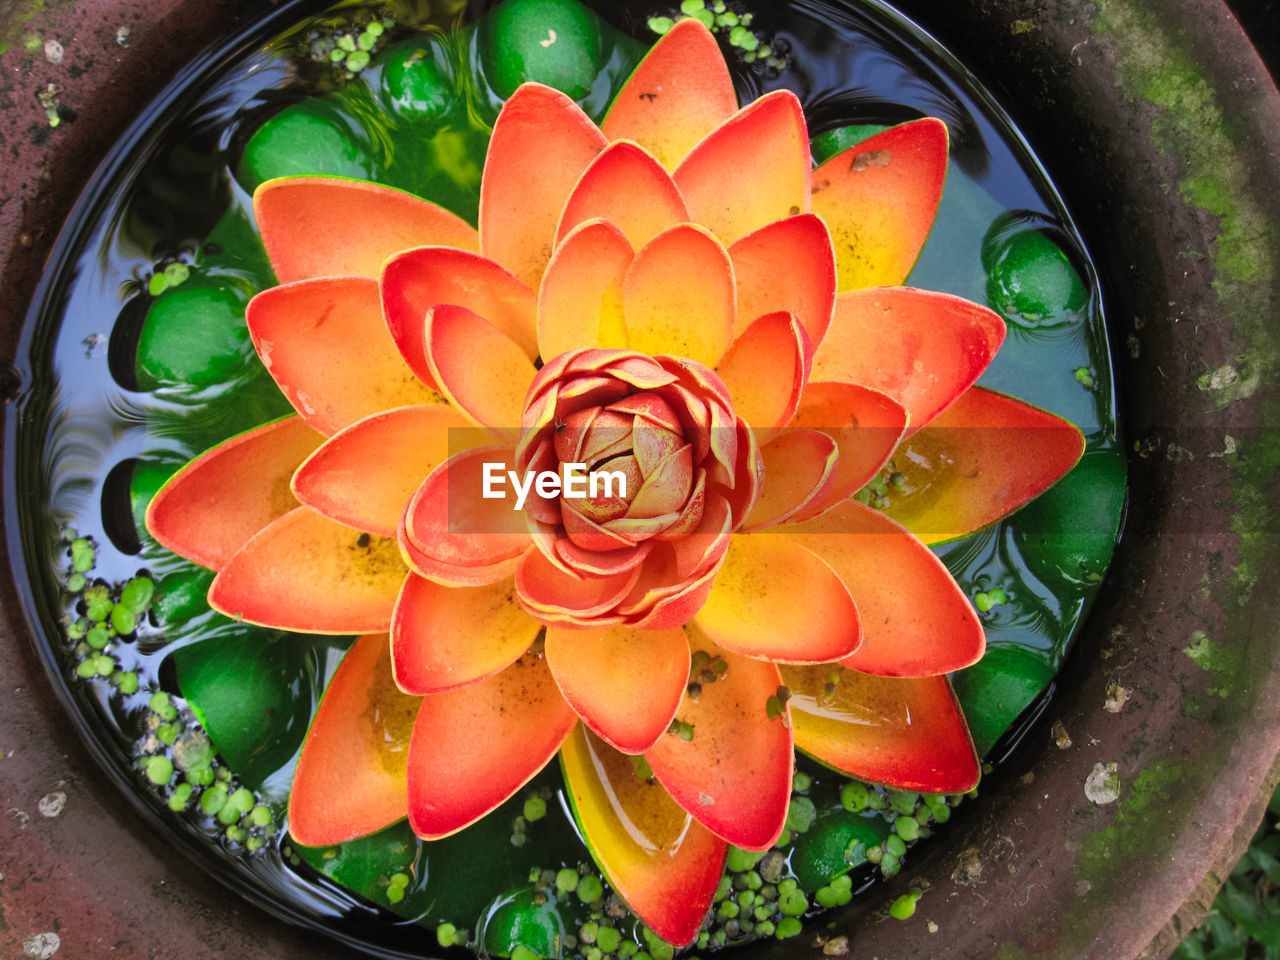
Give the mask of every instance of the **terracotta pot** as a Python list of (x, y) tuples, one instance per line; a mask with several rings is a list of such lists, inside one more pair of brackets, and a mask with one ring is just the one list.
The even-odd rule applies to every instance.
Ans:
[[(825, 954), (888, 958), (1163, 957), (1202, 911), (1257, 822), (1280, 741), (1280, 614), (1277, 498), (1280, 336), (1280, 96), (1227, 9), (1216, 0), (1113, 0), (1046, 4), (1033, 0), (908, 0), (899, 5), (941, 40), (997, 94), (1050, 170), (1106, 275), (1133, 482), (1127, 525), (1109, 580), (1060, 682), (1062, 690), (1022, 754), (953, 823), (947, 837), (890, 887), (928, 886), (911, 921), (887, 921), (878, 903), (838, 915)], [(76, 739), (25, 632), (11, 584), (5, 586), (0, 617), (4, 694), (0, 701), (0, 956), (18, 956), (32, 935), (58, 932), (63, 956), (296, 958), (344, 954), (345, 948), (275, 920), (209, 881), (138, 821)], [(228, 0), (15, 0), (0, 17), (0, 99), (0, 257), (0, 357), (12, 359), (26, 304), (57, 230), (84, 182), (125, 126), (204, 41), (267, 7)], [(1084, 782), (1099, 763), (1117, 765), (1120, 799), (1100, 805), (1085, 797)], [(35, 95), (55, 82), (68, 120), (51, 130)], [(28, 30), (60, 40), (65, 56), (59, 65), (20, 42)], [(743, 957), (818, 952), (808, 940), (758, 945)], [(0, 390), (11, 399), (23, 385), (9, 365), (0, 368)], [(58, 816), (42, 815), (40, 800), (58, 792), (68, 797)]]

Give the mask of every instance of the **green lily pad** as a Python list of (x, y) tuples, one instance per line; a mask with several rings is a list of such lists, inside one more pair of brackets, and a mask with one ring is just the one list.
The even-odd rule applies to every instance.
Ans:
[(166, 292), (156, 299), (146, 314), (137, 350), (136, 369), (138, 384), (144, 391), (167, 385), (181, 385), (198, 389), (231, 380), (246, 369), (254, 355), (244, 317), (247, 296), (234, 285), (209, 282), (197, 286), (194, 281)]
[(283, 176), (320, 174), (365, 179), (371, 178), (371, 164), (366, 151), (360, 144), (340, 113), (326, 100), (314, 98), (287, 107), (266, 121), (249, 139), (244, 149), (237, 171), (237, 178), (247, 191), (251, 192), (264, 181)]
[(812, 893), (833, 879), (866, 862), (866, 849), (880, 845), (890, 833), (889, 825), (881, 816), (840, 810), (823, 811), (809, 830), (795, 839), (790, 864), (801, 887), (808, 893)]
[(1095, 584), (1101, 580), (1110, 561), (1123, 512), (1126, 488), (1126, 466), (1123, 454), (1114, 448), (1087, 452), (1076, 467), (1047, 492), (1021, 510), (1015, 520), (1015, 540), (1026, 563), (1035, 575), (1053, 589), (1063, 582), (1077, 586)]
[(561, 957), (565, 927), (555, 897), (536, 892), (531, 885), (499, 898), (486, 913), (484, 927), (480, 934), (484, 952), (492, 956), (510, 957), (517, 946), (522, 946), (544, 959)]
[(210, 610), (207, 600), (208, 591), (216, 572), (189, 564), (164, 576), (157, 585), (152, 610), (161, 629), (179, 625)]
[(431, 38), (412, 38), (389, 49), (383, 56), (382, 82), (384, 95), (395, 112), (411, 118), (437, 120), (447, 115), (457, 100), (457, 87), (443, 64), (448, 62), (439, 43)]
[(1055, 670), (1049, 654), (1019, 645), (989, 646), (984, 656), (978, 663), (954, 674), (953, 683), (980, 757), (984, 756), (1026, 708), (1042, 693), (1054, 676)]
[(218, 635), (182, 648), (173, 654), (179, 688), (229, 767), (247, 785), (256, 789), (290, 760), (301, 744), (312, 715), (314, 697), (307, 659), (308, 645), (305, 638), (230, 623)]
[(1001, 221), (997, 220), (983, 247), (983, 260), (987, 270), (987, 299), (990, 306), (1013, 324), (1027, 328), (1042, 328), (1059, 326), (1079, 320), (1087, 299), (1087, 292), (1081, 277), (1063, 249), (1046, 233), (1037, 229), (1027, 229), (1007, 234), (1000, 229)]
[(573, 0), (507, 0), (484, 20), (480, 34), (481, 61), (489, 81), (499, 96), (506, 100), (522, 82), (535, 81), (557, 89), (574, 99), (581, 99), (588, 94), (606, 59), (599, 18), (591, 11)]
[(407, 821), (402, 821), (381, 831), (337, 845), (325, 847), (304, 847), (291, 840), (292, 845), (300, 857), (317, 870), (353, 892), (383, 906), (397, 911), (413, 909), (416, 905), (412, 894), (394, 904), (386, 897), (389, 877), (397, 873), (406, 873), (414, 877), (421, 843), (409, 827)]

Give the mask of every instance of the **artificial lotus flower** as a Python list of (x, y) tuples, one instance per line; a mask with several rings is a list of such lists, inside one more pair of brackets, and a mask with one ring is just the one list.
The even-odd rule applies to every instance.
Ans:
[[(963, 299), (901, 286), (931, 228), (948, 162), (945, 126), (929, 118), (892, 128), (813, 169), (801, 105), (789, 91), (772, 92), (741, 109), (712, 34), (690, 19), (658, 41), (597, 127), (562, 93), (531, 83), (516, 90), (496, 120), (482, 182), (478, 230), (432, 203), (372, 184), (313, 176), (267, 182), (253, 198), (263, 239), (281, 285), (253, 299), (246, 318), (259, 355), (298, 413), (218, 445), (180, 471), (151, 503), (146, 524), (162, 545), (218, 571), (208, 600), (229, 616), (285, 630), (360, 635), (328, 687), (303, 747), (290, 800), (290, 832), (303, 845), (335, 844), (407, 818), (422, 838), (442, 838), (478, 820), (511, 796), (559, 752), (575, 817), (601, 869), (634, 911), (667, 941), (690, 943), (714, 896), (728, 842), (753, 851), (771, 847), (784, 826), (796, 747), (844, 774), (906, 790), (963, 792), (978, 780), (978, 759), (945, 675), (981, 658), (984, 633), (966, 596), (926, 545), (988, 526), (1047, 488), (1081, 456), (1082, 436), (1063, 420), (975, 385), (1005, 335), (999, 316)], [(586, 498), (532, 494), (523, 509), (483, 496), (486, 464), (565, 476), (568, 463), (619, 472), (627, 487)], [(885, 511), (851, 498), (891, 462), (906, 482)]]

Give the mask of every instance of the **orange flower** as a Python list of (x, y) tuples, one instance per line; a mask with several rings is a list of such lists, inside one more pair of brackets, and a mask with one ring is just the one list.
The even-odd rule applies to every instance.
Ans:
[[(616, 891), (666, 940), (689, 943), (714, 895), (727, 843), (765, 850), (783, 830), (796, 746), (846, 774), (908, 790), (963, 792), (978, 780), (978, 760), (945, 676), (982, 656), (984, 635), (968, 600), (926, 545), (989, 525), (1047, 488), (1080, 457), (1082, 436), (1063, 420), (973, 385), (999, 348), (1005, 326), (993, 312), (958, 298), (900, 286), (931, 227), (946, 169), (946, 127), (928, 118), (893, 128), (812, 170), (801, 104), (788, 92), (772, 93), (739, 110), (714, 38), (694, 20), (678, 23), (640, 65), (599, 129), (563, 94), (529, 83), (509, 98), (494, 128), (481, 191), (479, 231), (432, 204), (380, 186), (324, 177), (269, 181), (254, 196), (262, 236), (281, 283), (252, 301), (247, 318), (258, 353), (299, 414), (228, 441), (189, 464), (154, 498), (146, 522), (160, 543), (217, 571), (209, 602), (227, 615), (286, 630), (361, 634), (326, 692), (299, 760), (290, 805), (290, 831), (303, 844), (339, 843), (404, 818), (428, 840), (462, 830), (510, 797), (559, 751), (582, 834)], [(568, 477), (568, 463), (621, 475), (627, 488), (580, 497), (535, 489), (521, 510), (485, 494), (487, 469)], [(906, 489), (885, 512), (850, 499), (896, 456)]]

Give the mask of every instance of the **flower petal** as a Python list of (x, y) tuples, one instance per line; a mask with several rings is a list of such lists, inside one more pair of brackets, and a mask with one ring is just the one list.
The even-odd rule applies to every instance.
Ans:
[(731, 343), (735, 324), (735, 296), (732, 266), (725, 248), (707, 231), (693, 224), (681, 224), (657, 236), (639, 252), (627, 273), (624, 288), (624, 306), (629, 349), (650, 354), (672, 354), (714, 367)]
[(947, 168), (948, 141), (946, 124), (936, 118), (924, 118), (893, 127), (831, 158), (813, 172), (813, 211), (826, 221), (836, 252), (840, 290), (902, 283), (911, 271), (933, 223), (942, 192)]
[[(898, 789), (942, 793), (969, 791), (979, 780), (978, 760), (962, 714), (946, 677), (907, 679), (877, 677), (830, 665), (782, 668), (782, 676), (792, 694), (789, 703), (796, 747), (842, 773)], [(835, 675), (834, 691), (827, 694), (829, 677)]]
[(805, 329), (791, 313), (779, 312), (761, 317), (740, 333), (721, 360), (716, 371), (736, 400), (736, 413), (755, 429), (760, 442), (766, 442), (772, 429), (786, 425), (796, 413), (809, 373), (810, 346)]
[(259, 530), (298, 505), (289, 488), (290, 479), (300, 463), (325, 440), (300, 417), (290, 416), (230, 438), (189, 463), (165, 483), (147, 507), (146, 528), (162, 546), (194, 562), (218, 570)]
[(803, 214), (770, 223), (740, 239), (729, 248), (737, 283), (738, 335), (758, 317), (784, 310), (788, 311), (803, 324), (814, 349), (821, 344), (830, 324), (836, 296), (835, 253), (824, 221), (812, 214)]
[(849, 591), (826, 562), (795, 542), (771, 535), (732, 534), (727, 554), (706, 603), (693, 619), (712, 641), (745, 656), (795, 663), (822, 663), (851, 655), (862, 639), (858, 612)]
[(254, 215), (275, 273), (281, 284), (318, 277), (357, 276), (378, 279), (384, 259), (402, 250), (429, 244), (479, 250), (479, 238), (475, 229), (453, 213), (406, 192), (368, 182), (321, 176), (273, 179), (259, 186), (253, 197)]
[(548, 266), (539, 291), (537, 329), (540, 355), (546, 360), (583, 346), (616, 348), (626, 346), (626, 333), (622, 307), (623, 283), (634, 256), (631, 245), (619, 229), (610, 223), (596, 220), (580, 224), (559, 245)]
[(612, 143), (591, 162), (570, 195), (559, 222), (556, 238), (557, 245), (579, 224), (590, 219), (601, 218), (618, 227), (626, 237), (633, 249), (638, 250), (660, 232), (691, 219), (682, 197), (671, 176), (658, 160), (635, 142), (625, 140)]
[(406, 776), (409, 741), (420, 698), (405, 695), (397, 688), (392, 675), (389, 645), (385, 633), (362, 636), (347, 652), (324, 693), (305, 740), (295, 770), (289, 800), (289, 835), (305, 846), (328, 846), (377, 831), (403, 818), (408, 810)]
[(675, 714), (689, 678), (689, 650), (684, 631), (679, 628), (661, 631), (639, 630), (623, 626), (577, 630), (549, 627), (546, 636), (546, 658), (563, 696), (588, 726), (614, 748), (628, 754), (639, 754), (650, 748), (665, 733)]
[(440, 397), (406, 365), (387, 332), (379, 300), (377, 281), (365, 278), (321, 278), (267, 289), (251, 299), (245, 316), (254, 345), (270, 373), (294, 408), (316, 429), (329, 436), (368, 415), (393, 407), (438, 401)]
[(516, 343), (483, 318), (463, 307), (441, 304), (428, 313), (426, 320), (425, 347), (432, 375), (448, 399), (478, 422), (491, 428), (500, 435), (514, 437), (518, 436), (525, 395), (536, 371), (532, 362)]
[(947, 294), (902, 287), (888, 287), (844, 293), (838, 298), (832, 326), (814, 358), (812, 378), (818, 380), (854, 382), (886, 393), (908, 409), (912, 433), (931, 421), (976, 381), (992, 360), (1005, 336), (1005, 324), (995, 313), (975, 303)]
[(391, 646), (396, 684), (407, 693), (427, 694), (463, 686), (493, 674), (517, 660), (533, 642), (541, 628), (516, 602), (514, 584), (510, 578), (486, 586), (449, 588), (410, 573), (398, 598), (391, 630)]
[(790, 90), (776, 90), (758, 99), (724, 122), (696, 146), (672, 174), (695, 221), (708, 227), (724, 244), (732, 244), (770, 222), (809, 212), (812, 169), (807, 127), (800, 102)]
[(672, 797), (700, 823), (729, 842), (748, 850), (765, 850), (777, 840), (785, 822), (793, 770), (792, 734), (784, 713), (770, 719), (767, 703), (782, 683), (776, 664), (744, 657), (720, 648), (693, 629), (689, 633), (690, 648), (724, 660), (728, 668), (712, 683), (704, 683), (697, 700), (686, 697), (677, 713), (677, 720), (693, 726), (693, 738), (687, 741), (675, 735), (664, 736), (644, 755), (655, 775)]
[(784, 527), (777, 532), (803, 545), (824, 560), (839, 575), (857, 601), (864, 628), (864, 643), (842, 664), (861, 672), (894, 677), (936, 676), (971, 665), (981, 657), (986, 646), (982, 628), (970, 602), (941, 561), (916, 538), (884, 514), (854, 501), (846, 501), (816, 519)]
[(398, 539), (403, 560), (413, 572), (427, 579), (445, 586), (470, 587), (489, 585), (513, 577), (524, 552), (490, 564), (469, 565), (465, 566), (447, 563), (430, 556), (419, 549), (407, 537), (403, 517)]
[(537, 356), (536, 319), (536, 298), (531, 289), (505, 269), (492, 261), (470, 252), (441, 247), (423, 247), (398, 254), (386, 262), (380, 285), (386, 325), (405, 361), (424, 382), (434, 383), (425, 351), (425, 316), (438, 305), (447, 304), (468, 309), (480, 316), (519, 345), (530, 360)]
[(467, 450), (453, 456), (430, 473), (406, 506), (404, 514), (404, 539), (424, 555), (448, 565), (463, 567), (487, 567), (507, 561), (523, 553), (531, 543), (522, 512), (514, 509), (515, 497), (500, 482), (494, 489), (505, 494), (501, 498), (484, 496), (490, 485), (486, 465), (497, 464), (496, 471), (504, 479), (511, 468), (512, 450), (508, 447), (490, 445)]
[(606, 145), (606, 138), (574, 102), (564, 94), (535, 82), (521, 85), (505, 103), (497, 119), (489, 145), (481, 187), (479, 222), (481, 252), (508, 269), (532, 289), (536, 289), (552, 252), (559, 216), (570, 194), (586, 167)]
[(401, 407), (375, 414), (345, 428), (320, 447), (298, 468), (292, 483), (294, 494), (302, 503), (339, 522), (385, 537), (396, 537), (405, 506), (427, 475), (451, 455), (490, 439), (454, 408), (441, 403)]
[(927, 427), (904, 442), (893, 462), (906, 478), (903, 494), (891, 494), (888, 514), (928, 544), (959, 538), (1003, 518), (1050, 487), (1081, 458), (1085, 442), (1079, 430), (1067, 421), (1015, 399), (974, 386)]
[(448, 836), (475, 822), (514, 794), (552, 758), (578, 719), (561, 696), (542, 656), (527, 653), (506, 669), (474, 684), (424, 696), (414, 727), (408, 763), (409, 824), (418, 836), (431, 840)]
[(700, 140), (737, 111), (737, 100), (729, 72), (714, 36), (701, 24), (691, 19), (679, 22), (653, 46), (616, 97), (601, 127), (610, 140), (629, 139), (640, 143), (669, 169), (675, 169)]
[(528, 611), (545, 622), (567, 622), (575, 618), (595, 619), (611, 610), (625, 597), (639, 577), (640, 567), (633, 568), (608, 577), (576, 577), (555, 566), (537, 550), (525, 555), (516, 573), (516, 584), (520, 599)]
[(283, 630), (327, 634), (347, 634), (388, 631), (395, 602), (406, 573), (394, 540), (371, 536), (331, 520), (306, 507), (298, 507), (266, 526), (223, 566), (209, 589), (209, 606), (231, 618)]
[(817, 502), (822, 502), (835, 479), (837, 468), (837, 445), (828, 435), (815, 430), (800, 429), (786, 431), (760, 448), (765, 468), (765, 482), (760, 499), (744, 524), (747, 531), (769, 527), (789, 519)]
[(726, 844), (683, 811), (654, 778), (641, 779), (635, 771), (634, 761), (613, 750), (579, 725), (564, 742), (560, 755), (571, 806), (589, 851), (613, 888), (626, 903), (663, 940), (680, 946), (693, 941), (715, 894), (723, 868)]
[(838, 458), (835, 478), (824, 496), (796, 511), (793, 519), (805, 519), (849, 498), (877, 475), (892, 455), (907, 430), (909, 416), (906, 408), (884, 393), (852, 383), (809, 381), (792, 425), (796, 429), (812, 429), (824, 433), (838, 445)]

